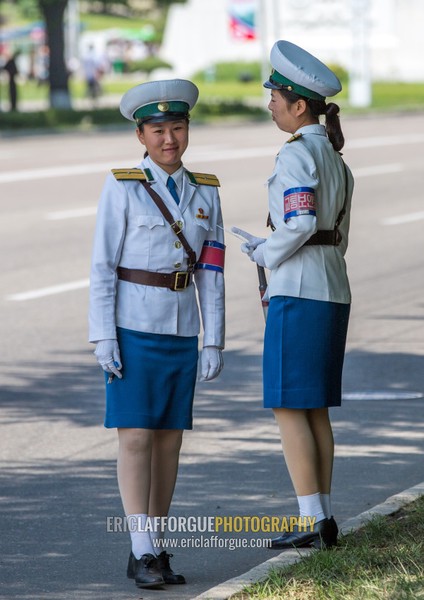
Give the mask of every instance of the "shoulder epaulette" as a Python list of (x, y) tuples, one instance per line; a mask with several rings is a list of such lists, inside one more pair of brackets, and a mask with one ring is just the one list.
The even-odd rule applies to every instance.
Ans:
[(292, 135), (287, 141), (286, 143), (291, 143), (301, 138), (302, 137), (302, 133), (299, 133)]
[(135, 168), (126, 169), (122, 168), (123, 169), (112, 169), (112, 173), (117, 180), (135, 180), (144, 181), (148, 179), (145, 174), (141, 169)]
[(187, 171), (187, 174), (191, 182), (199, 185), (220, 186), (220, 183), (218, 179), (215, 175), (211, 174), (198, 173), (194, 173)]

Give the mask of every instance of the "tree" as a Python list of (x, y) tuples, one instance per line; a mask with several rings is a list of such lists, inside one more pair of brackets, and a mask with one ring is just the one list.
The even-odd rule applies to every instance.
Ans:
[(50, 106), (53, 108), (71, 108), (71, 99), (68, 84), (68, 71), (65, 63), (64, 18), (65, 11), (68, 4), (68, 0), (14, 0), (14, 3), (18, 5), (22, 14), (28, 18), (35, 19), (40, 13), (45, 23), (47, 40), (46, 41), (49, 48), (50, 61), (49, 72), (50, 100)]
[[(47, 43), (50, 53), (49, 81), (50, 91), (50, 107), (55, 108), (63, 109), (71, 108), (71, 98), (69, 90), (68, 79), (69, 75), (65, 60), (64, 17), (66, 8), (71, 0), (13, 0), (26, 12), (33, 11), (37, 5), (45, 23), (47, 38)], [(131, 0), (101, 0), (99, 4), (103, 5), (104, 9), (108, 10), (110, 5), (126, 6), (131, 5)], [(183, 2), (186, 0), (155, 0), (157, 6), (162, 9), (168, 6), (173, 2)], [(87, 0), (86, 5), (97, 4), (99, 3), (93, 0)]]
[(68, 79), (69, 73), (65, 61), (64, 18), (65, 11), (68, 4), (68, 0), (38, 0), (38, 5), (43, 16), (46, 28), (47, 42), (50, 51), (49, 74), (50, 98), (50, 105), (52, 108), (65, 109), (71, 108), (71, 98), (69, 90)]

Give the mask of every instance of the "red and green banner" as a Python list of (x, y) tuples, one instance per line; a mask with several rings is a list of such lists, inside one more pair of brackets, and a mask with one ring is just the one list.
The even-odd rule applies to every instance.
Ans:
[(257, 37), (256, 26), (257, 0), (229, 0), (229, 19), (231, 36), (236, 39), (243, 40), (255, 40)]

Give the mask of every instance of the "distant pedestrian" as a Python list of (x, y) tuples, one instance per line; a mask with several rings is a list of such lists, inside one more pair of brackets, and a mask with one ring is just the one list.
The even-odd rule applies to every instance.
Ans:
[(101, 87), (100, 83), (103, 72), (103, 66), (101, 61), (97, 55), (94, 46), (90, 45), (87, 52), (82, 59), (82, 66), (86, 88), (86, 95), (94, 101), (98, 98), (101, 92)]
[(10, 111), (17, 111), (18, 96), (18, 92), (17, 87), (16, 78), (18, 74), (18, 68), (16, 63), (16, 59), (19, 54), (18, 50), (7, 60), (3, 68), (8, 74), (9, 80), (9, 95)]
[(40, 86), (48, 84), (49, 76), (49, 68), (50, 58), (49, 47), (46, 45), (42, 45), (38, 50), (35, 56), (34, 72), (37, 82), (38, 86)]
[[(285, 460), (298, 500), (300, 517), (311, 517), (307, 528), (299, 527), (272, 540), (272, 548), (281, 549), (306, 546), (329, 547), (337, 543), (338, 528), (332, 514), (330, 498), (334, 452), (334, 443), (328, 408), (341, 405), (341, 381), (351, 297), (344, 256), (347, 249), (353, 178), (340, 153), (344, 143), (336, 103), (326, 103), (326, 96), (333, 96), (341, 90), (341, 84), (335, 74), (316, 58), (301, 48), (287, 41), (278, 41), (271, 50), (272, 74), (264, 86), (271, 89), (271, 100), (268, 107), (278, 128), (293, 135), (277, 155), (274, 171), (268, 181), (270, 221), (273, 232), (267, 239), (257, 238), (236, 228), (234, 232), (243, 234), (248, 241), (241, 248), (259, 265), (271, 270), (267, 296), (270, 300), (265, 334), (263, 363), (264, 407), (273, 409), (280, 431)], [(325, 125), (320, 124), (319, 115), (325, 115)]]

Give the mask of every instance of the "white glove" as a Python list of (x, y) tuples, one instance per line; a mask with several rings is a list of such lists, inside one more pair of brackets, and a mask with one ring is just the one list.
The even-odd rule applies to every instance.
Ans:
[(107, 339), (98, 341), (94, 353), (97, 359), (98, 363), (102, 366), (103, 370), (109, 373), (112, 373), (116, 376), (121, 379), (122, 375), (120, 371), (122, 368), (119, 346), (117, 340), (111, 339)]
[[(258, 263), (262, 267), (266, 266), (263, 264), (258, 262), (256, 259), (252, 258), (253, 252), (266, 241), (266, 238), (260, 238), (237, 227), (231, 227), (231, 231), (237, 235), (243, 237), (246, 241), (242, 244), (240, 248), (243, 253), (248, 255), (250, 259)], [(263, 252), (262, 254), (262, 263), (263, 261)]]
[(253, 252), (249, 253), (250, 258), (253, 262), (257, 263), (257, 265), (262, 267), (266, 267), (264, 256), (264, 251), (263, 244), (259, 244)]
[(200, 367), (201, 375), (200, 373), (199, 381), (209, 381), (217, 377), (221, 371), (224, 365), (222, 353), (220, 349), (215, 346), (205, 346), (201, 354)]
[(266, 238), (257, 237), (239, 228), (235, 227), (231, 227), (231, 231), (237, 235), (243, 237), (247, 241), (242, 244), (241, 248), (242, 252), (250, 255), (258, 246), (266, 241)]

